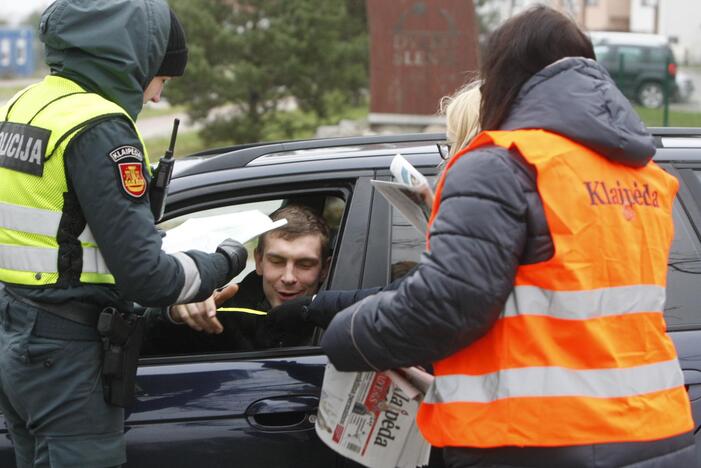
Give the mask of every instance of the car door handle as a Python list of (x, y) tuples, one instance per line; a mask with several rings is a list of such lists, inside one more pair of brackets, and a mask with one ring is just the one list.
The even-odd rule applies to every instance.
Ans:
[(292, 396), (277, 397), (259, 400), (251, 404), (245, 411), (246, 419), (251, 426), (259, 430), (269, 432), (294, 431), (310, 429), (314, 427), (319, 401), (318, 396), (304, 395), (290, 395)]

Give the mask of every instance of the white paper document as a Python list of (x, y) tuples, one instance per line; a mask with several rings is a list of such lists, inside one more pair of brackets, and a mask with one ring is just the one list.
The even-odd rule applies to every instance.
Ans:
[(425, 204), (420, 194), (413, 189), (405, 185), (400, 183), (375, 180), (371, 180), (371, 184), (398, 210), (402, 213), (407, 220), (421, 233), (426, 233), (428, 221), (430, 216), (430, 209)]
[[(374, 468), (413, 468), (428, 464), (430, 446), (417, 429), (415, 418), (423, 393), (411, 384), (412, 378), (408, 378), (404, 370), (385, 372), (339, 372), (329, 363), (326, 367), (317, 417), (316, 431), (321, 440), (338, 453), (363, 465)], [(429, 381), (433, 377), (415, 368), (411, 368), (426, 376)], [(398, 375), (402, 375), (401, 386), (394, 382)]]
[(395, 182), (372, 180), (372, 184), (395, 208), (399, 210), (410, 223), (420, 232), (425, 234), (432, 207), (433, 193), (426, 178), (403, 157), (398, 153), (393, 159), (390, 166), (390, 171), (396, 180)]
[(282, 219), (274, 222), (265, 214), (257, 210), (246, 211), (196, 218), (191, 218), (179, 225), (166, 231), (166, 235), (163, 241), (162, 250), (171, 253), (196, 249), (206, 252), (215, 252), (217, 246), (228, 237), (244, 243), (270, 230), (277, 228), (286, 224), (288, 220)]

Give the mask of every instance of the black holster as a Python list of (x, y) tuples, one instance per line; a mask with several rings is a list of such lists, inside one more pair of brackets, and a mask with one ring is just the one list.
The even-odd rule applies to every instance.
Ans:
[(138, 364), (139, 355), (144, 333), (144, 323), (141, 316), (134, 314), (126, 315), (109, 306), (100, 313), (97, 329), (102, 339), (103, 349), (102, 381), (105, 401), (111, 405), (125, 408), (132, 405), (135, 401), (135, 380)]

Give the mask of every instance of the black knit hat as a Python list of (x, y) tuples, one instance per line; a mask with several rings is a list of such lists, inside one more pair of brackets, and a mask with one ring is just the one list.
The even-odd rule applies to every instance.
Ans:
[(170, 76), (168, 77), (183, 76), (187, 62), (188, 52), (184, 30), (173, 10), (171, 8), (170, 13), (170, 29), (168, 42), (166, 52), (164, 58), (156, 76)]

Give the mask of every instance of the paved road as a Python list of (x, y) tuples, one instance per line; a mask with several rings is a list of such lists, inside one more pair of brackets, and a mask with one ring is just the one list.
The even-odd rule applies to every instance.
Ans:
[[(171, 115), (163, 115), (149, 118), (137, 119), (137, 125), (144, 139), (163, 136), (167, 138), (171, 133), (174, 118), (180, 118), (180, 123), (179, 132), (185, 132), (198, 129), (200, 126), (191, 124), (186, 114), (182, 112), (175, 112)], [(0, 79), (0, 87), (17, 88), (29, 85), (37, 81), (37, 78), (24, 78), (22, 79)], [(157, 104), (148, 104), (149, 106), (160, 107), (167, 106), (167, 102)], [(0, 97), (0, 106), (4, 105), (4, 100)]]
[(138, 119), (136, 123), (143, 138), (145, 139), (162, 136), (166, 137), (170, 136), (172, 130), (174, 118), (180, 118), (179, 133), (180, 133), (198, 129), (201, 125), (193, 125), (189, 120), (186, 113), (181, 112), (170, 115), (166, 115), (142, 119)]

